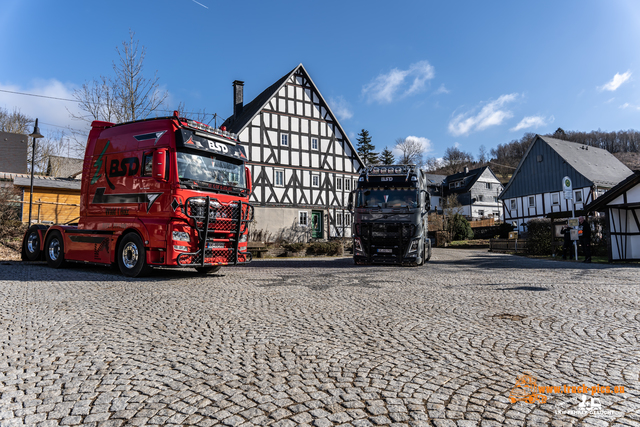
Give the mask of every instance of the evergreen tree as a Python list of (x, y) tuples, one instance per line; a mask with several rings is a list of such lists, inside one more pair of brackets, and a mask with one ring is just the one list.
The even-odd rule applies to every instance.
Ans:
[(363, 129), (358, 135), (357, 144), (357, 151), (366, 166), (378, 163), (378, 153), (374, 152), (375, 146), (371, 142), (371, 138), (368, 131)]
[(386, 146), (385, 148), (381, 153), (379, 159), (380, 163), (384, 165), (392, 165), (395, 163), (395, 159), (393, 154)]

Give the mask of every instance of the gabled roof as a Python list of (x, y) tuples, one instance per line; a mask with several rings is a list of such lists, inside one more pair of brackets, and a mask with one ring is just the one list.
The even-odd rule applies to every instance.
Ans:
[[(447, 176), (443, 184), (445, 187), (445, 191), (449, 193), (459, 193), (468, 191), (478, 180), (482, 175), (487, 168), (495, 177), (489, 166), (484, 166), (482, 167), (470, 170), (467, 172), (461, 172)], [(458, 181), (464, 179), (463, 186), (452, 189), (448, 189), (448, 185), (449, 183)]]
[[(64, 178), (59, 178), (40, 176), (34, 176), (34, 187), (41, 188), (52, 188), (74, 190), (81, 190), (81, 180)], [(14, 186), (21, 187), (30, 187), (30, 175), (16, 175), (14, 178)]]
[(279, 91), (286, 83), (289, 78), (299, 70), (303, 72), (305, 76), (311, 83), (314, 89), (317, 93), (323, 105), (327, 110), (344, 138), (351, 148), (353, 153), (364, 167), (364, 164), (357, 151), (326, 101), (320, 92), (317, 86), (301, 63), (266, 89), (250, 102), (244, 106), (241, 114), (235, 119), (233, 115), (226, 119), (222, 125), (227, 127), (228, 132), (239, 134), (250, 124), (253, 119)]
[(598, 211), (602, 211), (608, 203), (612, 201), (622, 194), (640, 183), (640, 170), (636, 170), (633, 174), (629, 176), (625, 179), (586, 206), (585, 206), (584, 210), (589, 212)]
[(596, 185), (608, 188), (614, 186), (627, 177), (633, 172), (614, 156), (606, 150), (577, 143), (558, 139), (546, 136), (535, 135), (537, 136), (529, 146), (526, 152), (520, 161), (510, 180), (505, 187), (502, 194), (505, 194), (519, 174), (521, 168), (537, 141), (541, 140), (560, 156), (567, 164), (586, 179)]
[(76, 177), (82, 173), (84, 159), (71, 158), (58, 156), (50, 156), (49, 160), (48, 169), (47, 171), (50, 176), (66, 178)]
[(440, 185), (447, 177), (446, 175), (428, 174), (424, 174), (426, 181), (427, 185)]

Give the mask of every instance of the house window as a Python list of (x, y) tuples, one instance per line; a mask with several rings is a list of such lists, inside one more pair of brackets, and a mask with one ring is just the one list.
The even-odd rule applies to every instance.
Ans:
[(336, 190), (341, 191), (342, 189), (342, 178), (336, 178)]
[(559, 198), (560, 200), (559, 194), (556, 193), (551, 195), (552, 197), (552, 205), (559, 205), (560, 203)]
[(478, 195), (477, 197), (477, 201), (479, 202), (483, 202), (483, 195)]
[(286, 134), (282, 134), (281, 137), (281, 145), (284, 146), (288, 146), (288, 135)]
[(511, 199), (510, 202), (510, 206), (511, 210), (517, 210), (517, 203), (516, 199)]
[(487, 182), (486, 184), (485, 182), (486, 188), (487, 189), (491, 189), (491, 185), (492, 187), (491, 183)]
[(336, 212), (336, 226), (337, 226), (341, 227), (343, 222), (343, 214), (338, 212), (337, 214)]
[(312, 186), (315, 187), (319, 187), (319, 175), (312, 175)]
[(345, 191), (351, 191), (351, 180), (347, 178), (346, 180), (345, 178)]
[(582, 203), (582, 192), (580, 191), (575, 191), (575, 202), (578, 203)]
[(484, 217), (484, 210), (478, 210), (478, 214), (480, 217)]
[(312, 138), (311, 141), (311, 149), (314, 150), (318, 150), (318, 139), (316, 138)]
[(283, 187), (284, 185), (284, 170), (275, 170), (274, 173), (274, 185), (278, 187)]
[(308, 212), (306, 211), (299, 211), (299, 225), (303, 226), (307, 226), (308, 224)]
[(528, 199), (528, 206), (531, 207), (535, 207), (535, 196), (529, 196)]
[(351, 214), (347, 213), (345, 213), (344, 218), (344, 225), (346, 226), (350, 226), (351, 224)]
[(493, 196), (494, 203), (498, 203), (498, 198), (497, 196)]
[(450, 190), (451, 189), (455, 188), (455, 183), (450, 183), (449, 186)]

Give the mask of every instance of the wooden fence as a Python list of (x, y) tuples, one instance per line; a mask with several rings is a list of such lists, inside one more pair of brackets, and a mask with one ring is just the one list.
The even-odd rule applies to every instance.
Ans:
[(526, 251), (527, 245), (527, 239), (489, 239), (489, 250), (492, 252), (510, 252), (521, 253)]
[(486, 227), (490, 227), (495, 225), (495, 220), (494, 218), (490, 218), (488, 219), (469, 221), (469, 223), (471, 228)]

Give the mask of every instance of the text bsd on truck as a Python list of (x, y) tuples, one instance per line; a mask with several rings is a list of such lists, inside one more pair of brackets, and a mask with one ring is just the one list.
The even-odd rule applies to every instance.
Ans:
[(354, 263), (359, 264), (369, 264), (373, 263), (421, 265), (431, 258), (431, 242), (427, 236), (428, 226), (427, 222), (430, 205), (430, 198), (427, 190), (424, 174), (416, 165), (401, 165), (381, 166), (368, 166), (361, 174), (356, 189), (351, 195), (351, 208), (354, 214), (353, 228), (354, 252)]
[(179, 116), (177, 111), (173, 116), (118, 124), (94, 121), (88, 139), (82, 173), (80, 215), (78, 225), (31, 226), (24, 237), (22, 255), (27, 260), (45, 259), (50, 267), (58, 268), (69, 262), (109, 265), (117, 264), (124, 275), (134, 277), (147, 274), (152, 266), (177, 267), (194, 267), (201, 273), (216, 272), (222, 266), (251, 262), (251, 255), (247, 250), (248, 223), (253, 220), (253, 207), (247, 202), (251, 189), (251, 175), (245, 165), (247, 158), (235, 135)]

